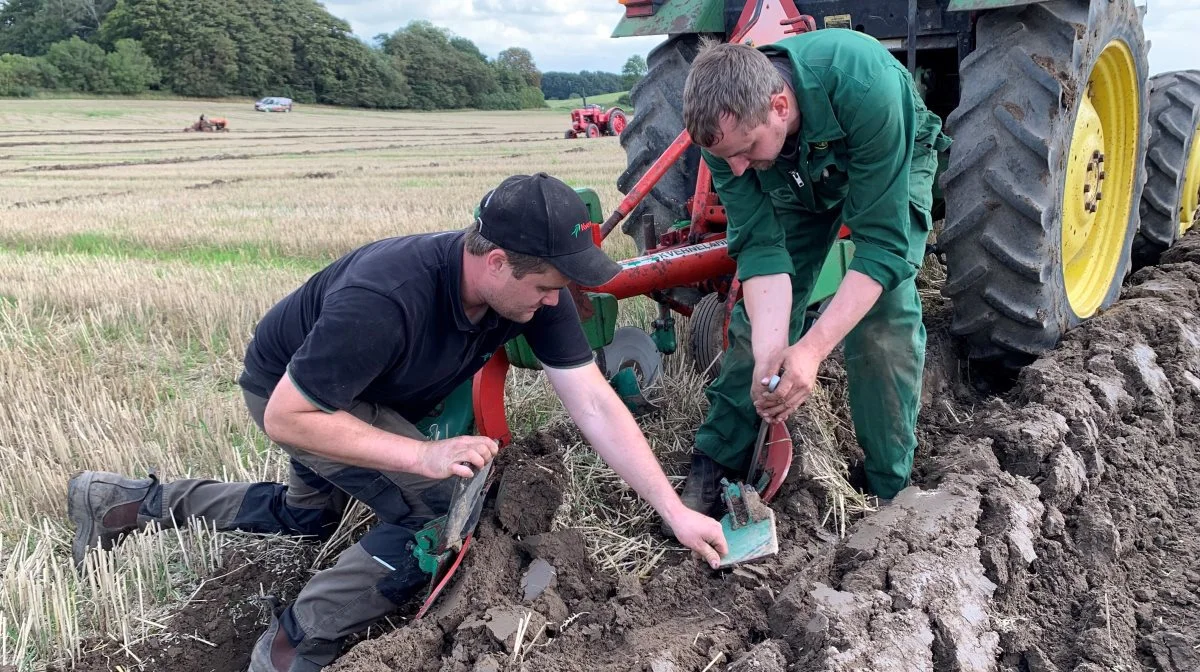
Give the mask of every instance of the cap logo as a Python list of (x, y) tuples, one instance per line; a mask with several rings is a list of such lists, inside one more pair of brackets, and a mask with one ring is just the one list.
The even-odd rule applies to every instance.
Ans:
[(577, 223), (571, 233), (572, 236), (576, 238), (578, 237), (581, 231), (581, 224)]

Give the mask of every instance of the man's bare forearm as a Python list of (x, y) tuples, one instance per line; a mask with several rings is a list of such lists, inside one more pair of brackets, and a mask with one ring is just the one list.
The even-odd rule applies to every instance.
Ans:
[(633, 417), (593, 363), (586, 367), (563, 371), (547, 370), (566, 409), (586, 439), (606, 463), (665, 519), (670, 520), (676, 510), (683, 506)]
[(820, 359), (827, 357), (832, 351), (864, 317), (878, 300), (882, 293), (882, 285), (863, 273), (851, 270), (847, 273), (838, 290), (821, 316), (800, 341), (798, 345), (807, 349)]
[(332, 414), (318, 410), (289, 412), (269, 418), (265, 424), (267, 433), (273, 440), (344, 464), (384, 471), (413, 472), (416, 462), (416, 453), (420, 446), (420, 442), (373, 427), (345, 411), (338, 411)]
[(264, 414), (264, 429), (272, 440), (345, 464), (379, 470), (412, 472), (416, 469), (421, 442), (381, 430), (344, 411), (329, 413), (317, 408), (302, 395), (292, 382), (289, 375), (284, 375), (272, 393)]
[(743, 299), (751, 326), (752, 353), (756, 362), (768, 362), (790, 344), (789, 331), (792, 297), (791, 279), (786, 273), (752, 277), (742, 284)]

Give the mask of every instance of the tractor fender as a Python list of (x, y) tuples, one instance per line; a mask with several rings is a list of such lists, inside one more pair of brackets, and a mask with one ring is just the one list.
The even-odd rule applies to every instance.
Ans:
[(612, 33), (612, 37), (621, 37), (691, 33), (724, 33), (726, 29), (724, 16), (725, 0), (664, 0), (650, 16), (622, 18)]

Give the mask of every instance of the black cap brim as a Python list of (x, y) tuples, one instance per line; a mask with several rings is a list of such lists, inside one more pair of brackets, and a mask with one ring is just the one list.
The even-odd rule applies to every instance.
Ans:
[(583, 287), (598, 287), (608, 282), (620, 272), (621, 266), (610, 258), (601, 248), (590, 246), (586, 249), (572, 253), (548, 258), (547, 261), (566, 277)]

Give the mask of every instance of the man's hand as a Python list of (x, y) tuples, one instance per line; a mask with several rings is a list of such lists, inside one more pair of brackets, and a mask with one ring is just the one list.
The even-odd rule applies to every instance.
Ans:
[(786, 347), (771, 355), (760, 358), (755, 358), (752, 382), (750, 392), (752, 402), (761, 415), (761, 409), (767, 402), (766, 395), (769, 391), (769, 382), (772, 376), (779, 375)]
[(465, 478), (471, 478), (477, 470), (482, 468), (494, 458), (499, 449), (497, 442), (490, 438), (481, 436), (461, 436), (443, 440), (424, 443), (419, 457), (416, 473), (431, 479), (441, 480), (454, 476)]
[(782, 422), (801, 405), (807, 400), (815, 386), (818, 370), (823, 357), (808, 348), (805, 342), (801, 341), (787, 348), (781, 353), (780, 366), (782, 370), (780, 382), (774, 392), (767, 391), (767, 384), (771, 374), (767, 374), (764, 378), (756, 366), (755, 380), (751, 390), (758, 390), (760, 400), (756, 400), (756, 408), (765, 421), (773, 423)]
[(667, 522), (679, 542), (688, 547), (707, 564), (715, 570), (719, 565), (720, 558), (728, 553), (728, 547), (719, 521), (685, 507), (680, 506)]

